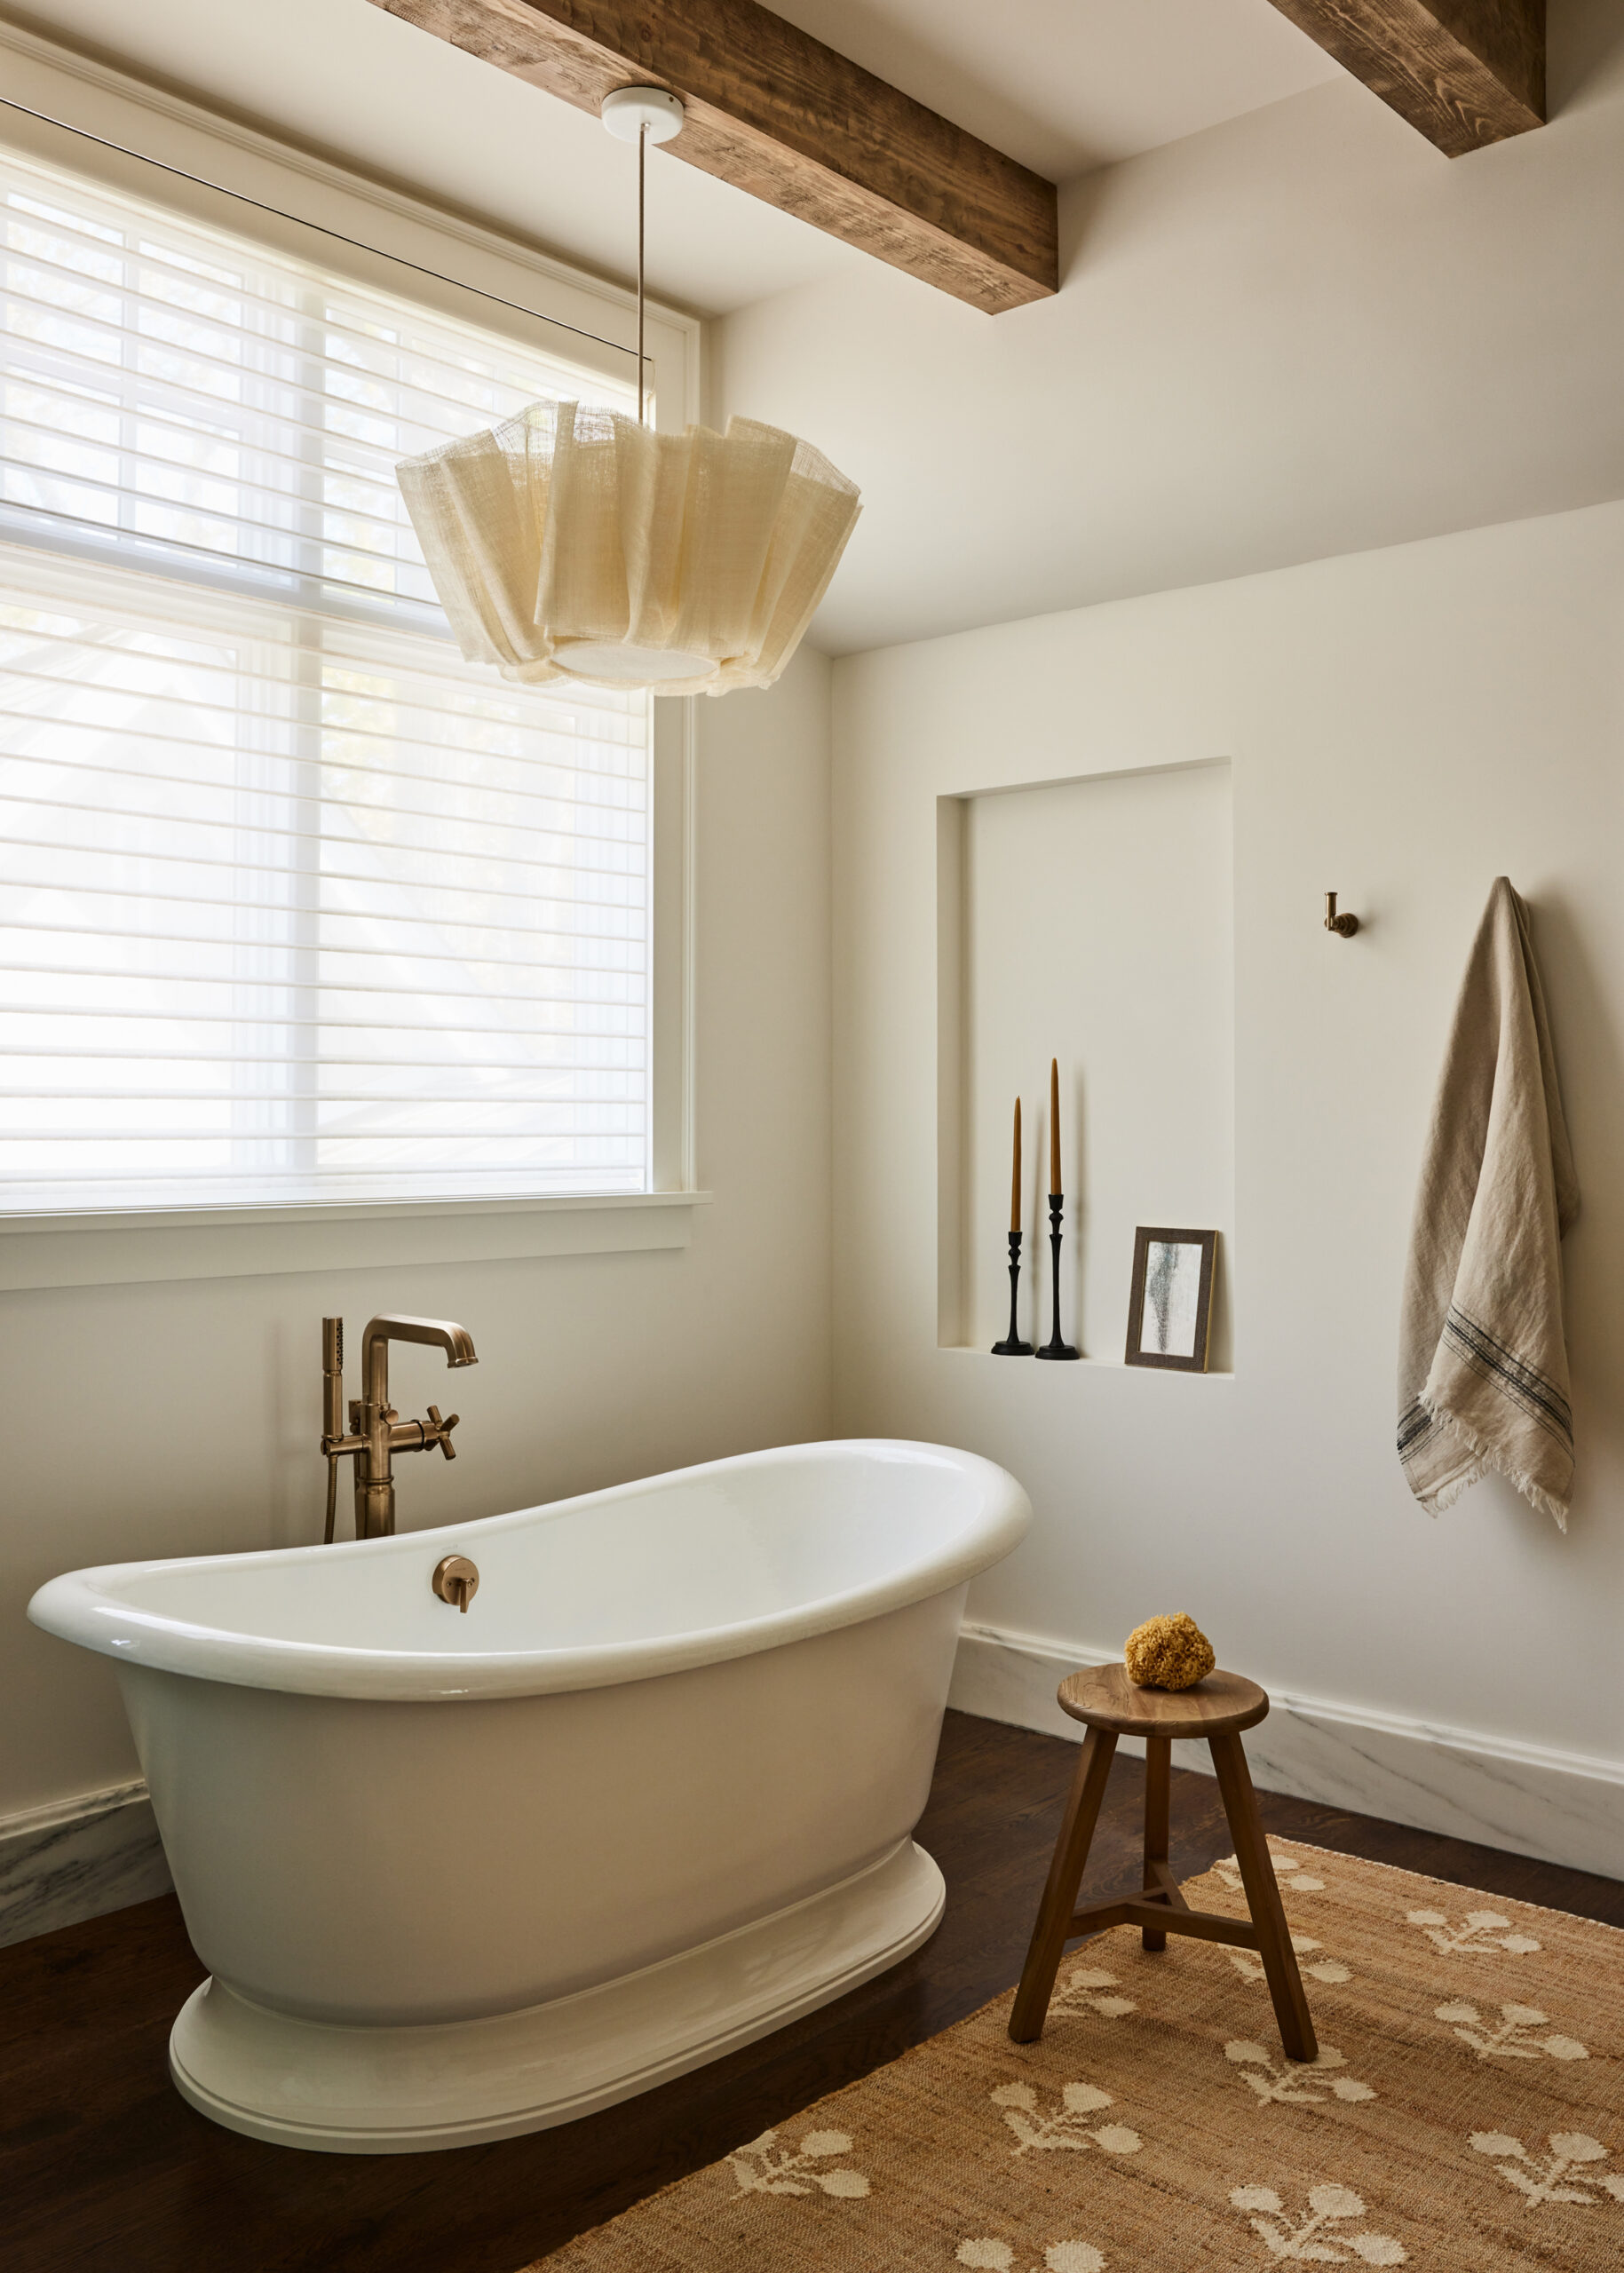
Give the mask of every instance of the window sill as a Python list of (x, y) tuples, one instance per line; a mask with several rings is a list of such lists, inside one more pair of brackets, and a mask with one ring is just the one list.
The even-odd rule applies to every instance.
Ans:
[(465, 1200), (99, 1215), (0, 1216), (0, 1291), (320, 1271), (346, 1269), (681, 1248), (690, 1244), (693, 1209), (709, 1200), (708, 1192), (685, 1191), (643, 1194)]

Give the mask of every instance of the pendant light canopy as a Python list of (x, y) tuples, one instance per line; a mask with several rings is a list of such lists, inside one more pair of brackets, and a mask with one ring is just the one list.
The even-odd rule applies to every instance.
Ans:
[[(638, 419), (576, 402), (537, 402), (504, 424), (399, 464), (398, 478), (437, 591), (464, 657), (495, 664), (506, 678), (535, 685), (562, 679), (681, 694), (770, 686), (790, 660), (833, 574), (860, 511), (858, 490), (810, 445), (765, 424), (734, 417), (724, 435), (694, 424), (683, 434), (661, 434), (644, 423)], [(605, 125), (639, 147), (638, 369), (643, 374), (642, 170), (646, 141), (667, 139), (681, 127), (682, 105), (663, 89), (624, 89), (605, 99)]]

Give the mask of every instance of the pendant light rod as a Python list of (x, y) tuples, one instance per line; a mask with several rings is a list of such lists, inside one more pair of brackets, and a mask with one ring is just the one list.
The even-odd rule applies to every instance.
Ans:
[(646, 166), (647, 144), (669, 141), (681, 131), (685, 116), (683, 102), (667, 90), (649, 85), (616, 89), (604, 99), (600, 114), (605, 127), (616, 139), (637, 141), (638, 153), (637, 281), (638, 338), (637, 342), (638, 424), (645, 423), (646, 381), (645, 346)]

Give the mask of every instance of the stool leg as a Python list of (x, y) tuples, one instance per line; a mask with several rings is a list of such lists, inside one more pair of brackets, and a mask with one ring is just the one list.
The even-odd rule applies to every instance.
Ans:
[[(1152, 1735), (1146, 1738), (1146, 1768), (1144, 1887), (1147, 1893), (1160, 1889), (1161, 1881), (1152, 1865), (1168, 1863), (1171, 1739)], [(1142, 1945), (1146, 1952), (1164, 1952), (1168, 1944), (1165, 1932), (1147, 1928), (1142, 1931)]]
[(1318, 2057), (1317, 2039), (1290, 1937), (1244, 1751), (1239, 1734), (1231, 1733), (1208, 1738), (1243, 1883), (1285, 2051), (1294, 2061), (1311, 2062)]
[(1018, 2042), (1031, 2041), (1041, 2036), (1117, 1742), (1116, 1734), (1090, 1728), (1083, 1745), (1065, 1818), (1058, 1836), (1009, 2026), (1009, 2035)]

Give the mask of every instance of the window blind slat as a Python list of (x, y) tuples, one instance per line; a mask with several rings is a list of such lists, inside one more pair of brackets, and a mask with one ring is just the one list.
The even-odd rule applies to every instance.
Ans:
[[(375, 751), (398, 753), (413, 743), (382, 734), (358, 734), (348, 725), (327, 731), (328, 769), (351, 775), (349, 803), (359, 804), (368, 790), (390, 812), (419, 811), (430, 819), (441, 817), (434, 808), (407, 808), (394, 783), (408, 784), (415, 795), (446, 794), (446, 818), (467, 812), (473, 789), (480, 813), (511, 813), (513, 827), (546, 827), (523, 807), (558, 804), (560, 823), (589, 824), (606, 835), (611, 815), (643, 815), (642, 781), (634, 776), (627, 785), (632, 794), (610, 798), (597, 793), (614, 781), (598, 772), (581, 782), (582, 795), (558, 787), (525, 791), (500, 782), (467, 778), (439, 781), (424, 771), (376, 763)], [(99, 727), (26, 713), (14, 717), (10, 734), (0, 723), (0, 752), (25, 763), (36, 753), (23, 730), (38, 723), (51, 728), (50, 762), (66, 785), (77, 773), (101, 770), (95, 757), (77, 756), (79, 733), (92, 734), (107, 750), (103, 764), (151, 784), (201, 789), (235, 785), (228, 770), (237, 755), (229, 744), (144, 729)], [(285, 770), (309, 761), (263, 746), (257, 749), (264, 792), (297, 796), (302, 778)], [(481, 753), (422, 743), (444, 765), (451, 755), (469, 772)], [(186, 772), (176, 769), (195, 750), (202, 762)], [(546, 775), (549, 761), (540, 758), (527, 769), (534, 775)], [(0, 669), (0, 704), (4, 701), (4, 671)], [(124, 754), (129, 744), (139, 745), (131, 759)]]
[[(97, 374), (133, 376), (226, 417), (242, 398), (243, 380), (282, 384), (294, 402), (306, 391), (313, 360), (321, 368), (318, 388), (335, 413), (357, 421), (416, 419), (429, 435), (442, 432), (448, 420), (474, 425), (504, 415), (510, 383), (488, 360), (483, 372), (417, 329), (410, 340), (392, 343), (364, 329), (346, 313), (343, 290), (307, 285), (303, 305), (240, 293), (235, 322), (167, 300), (153, 288), (162, 281), (162, 270), (138, 254), (111, 255), (105, 281), (74, 263), (71, 238), (54, 259), (30, 246), (12, 208), (7, 234), (8, 259), (0, 305), (11, 304), (10, 329), (37, 357), (58, 363), (65, 382), (92, 390)], [(549, 361), (539, 369), (535, 395), (575, 393), (578, 384), (565, 367)], [(203, 384), (189, 386), (162, 367), (164, 354), (181, 354)], [(71, 356), (51, 339), (52, 318), (75, 339)], [(119, 313), (127, 299), (139, 311), (134, 322)], [(342, 436), (365, 447), (369, 438), (359, 431)], [(147, 364), (132, 360), (132, 350), (148, 355)]]
[[(394, 947), (347, 944), (321, 949), (323, 962), (331, 970), (353, 960), (412, 964), (445, 962), (454, 964), (458, 971), (480, 974), (469, 983), (497, 994), (505, 992), (515, 972), (547, 969), (538, 956), (516, 965), (509, 959), (416, 948), (404, 953)], [(194, 950), (200, 944), (230, 947), (235, 943), (234, 934), (128, 932), (119, 943), (133, 951), (156, 945)], [(642, 963), (627, 964), (618, 970), (590, 970), (580, 960), (566, 954), (553, 966), (558, 985), (573, 975), (580, 984), (601, 983), (607, 975), (618, 983), (623, 972), (642, 978)], [(82, 927), (40, 923), (33, 928), (44, 936), (75, 936)], [(233, 985), (284, 985), (286, 981), (259, 978), (239, 982), (233, 973)], [(424, 988), (424, 994), (440, 995), (440, 988)], [(541, 935), (537, 944), (545, 944), (545, 935)]]
[[(431, 708), (442, 697), (448, 713), (490, 722), (529, 720), (532, 732), (624, 743), (629, 750), (641, 749), (638, 710), (628, 709), (622, 695), (582, 683), (551, 693), (541, 715), (534, 713), (532, 695), (461, 661), (441, 614), (430, 638), (418, 638), (408, 647), (388, 640), (380, 647), (371, 627), (351, 624), (345, 630), (325, 620), (310, 653), (332, 658), (335, 673), (363, 673), (376, 664), (402, 685), (420, 685)], [(182, 643), (190, 666), (202, 671), (211, 667), (207, 638), (216, 630), (232, 645), (233, 653), (217, 668), (254, 676), (253, 667), (240, 665), (234, 653), (246, 625), (257, 621), (269, 649), (307, 652), (299, 632), (300, 617), (280, 607), (259, 617), (247, 616), (236, 595), (215, 599), (195, 591), (189, 596), (186, 624), (177, 626), (167, 585), (139, 574), (117, 581), (115, 604), (131, 644), (107, 648), (111, 663), (128, 656), (170, 661)], [(85, 589), (74, 571), (30, 556), (18, 593), (32, 644), (77, 645), (72, 635), (59, 632), (51, 598), (71, 611), (82, 605)], [(0, 618), (11, 629), (24, 621), (20, 613)], [(406, 610), (408, 628), (419, 632), (415, 610)]]
[(393, 479), (394, 462), (552, 394), (624, 405), (625, 394), (545, 356), (20, 159), (0, 161), (0, 1208), (28, 1211), (648, 1188), (649, 716), (644, 698), (581, 687), (558, 696), (514, 687), (463, 662), (449, 638)]
[[(355, 303), (320, 281), (304, 281), (298, 300), (268, 296), (248, 267), (230, 283), (230, 310), (212, 318), (207, 309), (191, 309), (162, 289), (167, 281), (194, 285), (194, 271), (173, 265), (154, 245), (117, 245), (87, 236), (67, 220), (59, 230), (41, 230), (24, 207), (12, 199), (7, 239), (12, 259), (6, 290), (53, 307), (74, 307), (76, 295), (87, 297), (83, 313), (94, 318), (89, 303), (101, 297), (110, 312), (121, 297), (130, 260), (141, 276), (141, 300), (149, 313), (165, 309), (204, 326), (216, 320), (224, 344), (237, 334), (296, 346), (310, 324), (320, 325), (328, 361), (343, 374), (382, 375), (444, 409), (469, 416), (469, 423), (502, 416), (508, 377), (491, 368), (488, 343), (468, 353), (415, 308), (410, 332), (392, 337), (355, 313)], [(538, 387), (544, 393), (573, 393), (578, 381), (570, 368), (547, 360), (551, 383)], [(101, 320), (128, 330), (108, 313)]]
[[(357, 851), (356, 840), (254, 820), (249, 825), (257, 843), (281, 848), (286, 857), (250, 864), (232, 859), (228, 850), (209, 851), (203, 840), (187, 846), (183, 831), (200, 840), (226, 833), (242, 835), (245, 823), (234, 819), (178, 818), (162, 810), (101, 802), (65, 807), (41, 796), (23, 796), (0, 788), (0, 829), (13, 844), (47, 851), (69, 848), (84, 857), (115, 857), (107, 846), (89, 843), (89, 825), (134, 821), (163, 826), (174, 833), (165, 846), (122, 847), (116, 857), (167, 861), (189, 867), (219, 866), (239, 875), (246, 866), (281, 876), (303, 851), (314, 847), (324, 883), (376, 882), (373, 871), (341, 868), (328, 856), (342, 845)], [(594, 836), (584, 842), (588, 853), (623, 848), (628, 857), (614, 862), (589, 857), (573, 860), (550, 845), (527, 856), (510, 848), (483, 851), (444, 842), (448, 824), (439, 817), (408, 811), (392, 814), (396, 823), (424, 818), (435, 821), (440, 843), (424, 842), (430, 832), (401, 829), (395, 851), (404, 862), (432, 858), (442, 864), (439, 889), (462, 891), (558, 892), (569, 880), (640, 877), (640, 864), (632, 867), (640, 847), (615, 848), (614, 840)], [(452, 883), (448, 871), (471, 861), (528, 872), (511, 885)]]

